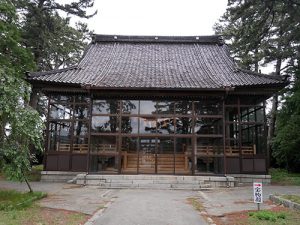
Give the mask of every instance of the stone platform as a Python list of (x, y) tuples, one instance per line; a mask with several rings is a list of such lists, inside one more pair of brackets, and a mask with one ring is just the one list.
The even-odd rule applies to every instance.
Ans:
[(45, 182), (71, 182), (79, 184), (96, 185), (105, 188), (150, 188), (173, 189), (197, 189), (223, 187), (232, 187), (237, 186), (252, 185), (253, 182), (261, 182), (265, 185), (270, 184), (272, 176), (268, 175), (233, 174), (229, 174), (226, 176), (194, 176), (172, 175), (124, 175), (88, 174), (88, 175), (78, 172), (47, 171), (41, 171), (42, 176), (41, 180)]
[(199, 190), (218, 187), (234, 187), (234, 177), (216, 176), (187, 176), (165, 175), (110, 175), (78, 174), (75, 179), (77, 184), (86, 185), (93, 185), (98, 186), (102, 188), (113, 188), (120, 189), (124, 188), (153, 189), (174, 189), (195, 190)]

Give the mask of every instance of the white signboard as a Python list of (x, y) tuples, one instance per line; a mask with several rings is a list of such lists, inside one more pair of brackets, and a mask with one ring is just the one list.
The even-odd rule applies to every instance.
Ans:
[(262, 187), (262, 183), (256, 182), (254, 182), (253, 185), (254, 202), (255, 203), (263, 203), (263, 198)]

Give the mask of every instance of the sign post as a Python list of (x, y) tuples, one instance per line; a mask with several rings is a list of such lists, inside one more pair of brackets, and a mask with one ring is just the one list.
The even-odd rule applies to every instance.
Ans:
[(258, 211), (260, 210), (260, 204), (263, 203), (262, 185), (262, 183), (260, 182), (254, 182), (253, 185), (253, 189), (254, 203), (257, 203)]

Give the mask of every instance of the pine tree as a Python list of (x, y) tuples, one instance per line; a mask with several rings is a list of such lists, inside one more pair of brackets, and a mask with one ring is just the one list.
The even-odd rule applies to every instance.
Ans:
[[(90, 38), (91, 33), (88, 29), (86, 24), (81, 22), (77, 23), (75, 28), (70, 25), (70, 19), (69, 15), (76, 16), (80, 18), (89, 18), (95, 15), (97, 11), (91, 14), (87, 14), (87, 9), (92, 8), (95, 0), (85, 0), (73, 1), (68, 4), (62, 4), (58, 1), (48, 0), (14, 0), (13, 2), (23, 19), (21, 22), (23, 44), (33, 53), (35, 63), (39, 71), (43, 70), (46, 71), (59, 68), (64, 68), (75, 64), (79, 61)], [(30, 101), (30, 105), (34, 108), (38, 110), (41, 115), (45, 114), (45, 103), (38, 94), (36, 90), (32, 90)], [(62, 14), (66, 14), (67, 16), (63, 18)]]
[[(233, 55), (241, 66), (247, 69), (259, 71), (259, 66), (270, 63), (274, 64), (274, 70), (273, 75), (293, 75), (290, 69), (294, 67), (298, 62), (297, 57), (299, 53), (299, 26), (300, 4), (300, 0), (289, 0), (285, 1), (277, 0), (229, 0), (226, 12), (221, 18), (219, 23), (215, 25), (216, 32), (223, 35), (228, 41)], [(271, 153), (271, 142), (274, 137), (277, 111), (278, 105), (278, 95), (274, 94), (272, 101), (272, 108), (270, 114), (268, 136), (268, 152)]]
[(282, 107), (278, 113), (277, 128), (276, 137), (274, 138), (273, 147), (274, 149), (273, 154), (276, 159), (277, 164), (282, 167), (284, 167), (293, 172), (300, 172), (300, 131), (300, 69), (299, 67), (296, 73), (296, 77), (295, 82), (290, 90), (286, 94), (285, 101)]
[[(66, 67), (78, 62), (82, 54), (84, 48), (86, 47), (90, 32), (89, 31), (86, 24), (81, 22), (77, 23), (75, 28), (70, 25), (70, 15), (76, 16), (80, 18), (89, 18), (96, 14), (96, 10), (93, 14), (88, 15), (86, 11), (89, 8), (93, 7), (94, 0), (83, 0), (71, 2), (70, 4), (60, 4), (59, 1), (47, 0), (14, 0), (14, 4), (23, 16), (22, 27), (22, 37), (25, 45), (30, 48), (34, 55), (34, 59), (37, 65), (37, 70), (53, 70), (51, 69)], [(65, 17), (61, 16), (64, 14), (68, 15)]]

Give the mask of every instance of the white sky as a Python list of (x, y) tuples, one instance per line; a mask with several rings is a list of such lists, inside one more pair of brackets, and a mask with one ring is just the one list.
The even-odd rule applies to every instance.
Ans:
[[(173, 36), (206, 35), (214, 35), (213, 26), (226, 11), (227, 4), (227, 0), (95, 0), (94, 8), (89, 10), (91, 13), (98, 9), (98, 14), (87, 20), (80, 19), (88, 24), (90, 30), (97, 34), (128, 35), (168, 35)], [(260, 67), (263, 73), (269, 73), (273, 71), (273, 66)], [(72, 0), (61, 0), (61, 2), (69, 2)], [(76, 17), (73, 22), (79, 19)]]
[(98, 9), (98, 14), (92, 18), (86, 21), (89, 25), (89, 28), (98, 34), (141, 35), (175, 35), (179, 36), (188, 35), (209, 35), (214, 34), (212, 27), (226, 10), (227, 0), (95, 0), (94, 9)]

